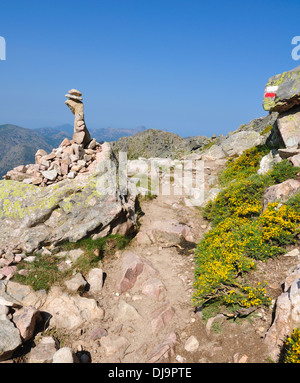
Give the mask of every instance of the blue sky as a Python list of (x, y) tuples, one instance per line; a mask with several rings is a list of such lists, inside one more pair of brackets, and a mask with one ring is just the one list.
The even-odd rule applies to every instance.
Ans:
[(111, 0), (17, 1), (11, 0), (0, 5), (0, 35), (6, 39), (7, 51), (7, 61), (0, 61), (0, 124), (10, 123), (29, 128), (34, 128), (73, 123), (73, 117), (64, 102), (67, 91), (73, 87), (83, 91), (87, 126), (93, 128), (104, 128), (110, 126), (121, 128), (134, 128), (140, 125), (150, 128), (172, 131), (182, 136), (225, 134), (252, 119), (266, 115), (262, 107), (262, 100), (264, 87), (269, 77), (300, 65), (299, 61), (291, 60), (292, 38), (300, 35), (300, 0), (279, 1), (273, 0), (256, 1), (148, 0)]

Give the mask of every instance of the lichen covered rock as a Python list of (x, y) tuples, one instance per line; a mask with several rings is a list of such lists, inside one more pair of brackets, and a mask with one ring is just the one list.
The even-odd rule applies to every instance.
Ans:
[(271, 77), (266, 85), (264, 95), (263, 102), (263, 106), (266, 111), (277, 112), (281, 113), (286, 111), (290, 109), (296, 105), (300, 104), (300, 66), (290, 71), (287, 71), (277, 75)]
[(125, 221), (130, 219), (135, 225), (135, 217), (134, 206), (135, 196), (131, 195), (124, 196), (119, 191), (117, 182), (109, 189), (106, 185), (108, 179), (116, 178), (116, 170), (118, 165), (109, 146), (102, 154), (101, 166), (97, 166), (93, 174), (82, 175), (74, 180), (67, 179), (44, 188), (9, 180), (0, 181), (0, 251), (13, 250), (12, 246), (25, 252), (30, 253), (48, 244), (57, 244), (65, 241), (76, 242), (90, 234), (99, 233), (109, 225), (113, 227), (113, 223), (123, 217)]

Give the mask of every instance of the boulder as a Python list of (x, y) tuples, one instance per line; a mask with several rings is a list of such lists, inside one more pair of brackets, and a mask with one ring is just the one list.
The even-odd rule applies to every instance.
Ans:
[(268, 188), (266, 190), (263, 197), (263, 209), (265, 210), (267, 207), (268, 203), (280, 202), (281, 203), (285, 202), (300, 189), (300, 182), (297, 180), (293, 179), (289, 179), (279, 184), (271, 186)]
[(296, 68), (271, 77), (265, 87), (263, 102), (264, 110), (272, 112), (277, 112), (281, 113), (286, 111), (290, 109), (296, 105), (300, 104), (300, 66), (296, 67)]
[(287, 112), (280, 115), (277, 120), (277, 125), (283, 141), (286, 148), (295, 147), (293, 146), (298, 146), (300, 139), (300, 106), (297, 106)]
[(83, 174), (75, 180), (66, 179), (61, 181), (59, 187), (55, 184), (42, 188), (9, 180), (0, 181), (0, 192), (1, 196), (0, 203), (0, 249), (6, 249), (8, 244), (14, 243), (20, 247), (24, 253), (31, 253), (38, 249), (45, 243), (51, 243), (55, 245), (63, 241), (76, 242), (85, 237), (90, 233), (97, 234), (112, 223), (121, 219), (132, 221), (134, 227), (136, 223), (135, 206), (136, 196), (129, 191), (127, 195), (123, 195), (118, 188), (117, 184), (111, 183), (111, 190), (103, 186), (108, 179), (113, 180), (118, 164), (109, 145), (104, 146), (102, 153), (104, 164), (99, 163), (93, 174)]
[(204, 160), (213, 160), (227, 157), (227, 154), (222, 147), (215, 144), (208, 149), (204, 150), (201, 159)]
[(43, 177), (47, 178), (48, 180), (53, 181), (55, 180), (58, 174), (56, 170), (52, 169), (54, 170), (50, 170), (42, 172)]
[(31, 306), (29, 306), (16, 311), (13, 315), (13, 321), (18, 329), (19, 329), (22, 340), (25, 342), (32, 338), (33, 337), (36, 326), (37, 323), (42, 319), (39, 310)]
[(9, 308), (7, 306), (0, 304), (0, 320), (8, 320), (10, 319), (6, 316), (9, 314)]
[(246, 150), (258, 145), (263, 144), (264, 140), (263, 136), (258, 132), (254, 131), (240, 131), (226, 137), (226, 138), (221, 145), (221, 147), (225, 153), (226, 152), (228, 156), (240, 155)]
[[(200, 206), (203, 207), (210, 201), (214, 201), (218, 195), (220, 193), (221, 189), (215, 187), (210, 189), (205, 193), (205, 197), (203, 202), (202, 200)], [(190, 205), (189, 200), (185, 200), (185, 204), (188, 206)], [(198, 206), (197, 204), (196, 206)]]
[(195, 336), (190, 336), (186, 341), (184, 347), (186, 351), (190, 352), (194, 352), (198, 350), (199, 346), (199, 342)]
[(76, 363), (78, 362), (78, 358), (77, 358), (75, 353), (73, 349), (68, 347), (62, 347), (62, 348), (56, 351), (53, 356), (52, 363)]
[(22, 342), (19, 331), (10, 320), (0, 320), (0, 361), (6, 360), (10, 358), (15, 350), (22, 344)]
[(265, 174), (272, 169), (275, 164), (281, 162), (281, 157), (274, 151), (270, 151), (270, 153), (263, 157), (260, 162), (260, 166), (257, 172), (257, 173), (261, 175)]
[(298, 149), (298, 144), (297, 146), (293, 146), (289, 148), (283, 149), (278, 149), (278, 153), (281, 158), (283, 159), (287, 159), (295, 156), (300, 154), (300, 149)]
[(295, 155), (289, 158), (289, 161), (294, 165), (292, 166), (299, 167), (300, 167), (300, 154), (296, 154), (298, 155)]
[(28, 301), (30, 296), (35, 295), (29, 286), (24, 285), (8, 280), (10, 281), (0, 281), (0, 304), (4, 305), (8, 307), (13, 307), (20, 308), (27, 305), (25, 301)]
[(163, 341), (156, 346), (155, 347), (152, 351), (148, 358), (148, 363), (159, 363), (165, 361), (169, 361), (170, 357), (175, 355), (174, 348), (177, 342), (178, 344), (176, 332), (172, 332), (166, 336)]
[(275, 313), (275, 317), (273, 322), (265, 337), (265, 342), (268, 348), (268, 354), (274, 361), (278, 361), (285, 337), (290, 335), (294, 328), (300, 326), (300, 288), (299, 265), (298, 267), (298, 273), (291, 284), (287, 284), (288, 289), (281, 294), (276, 300)]
[(69, 295), (57, 287), (52, 287), (42, 308), (42, 310), (47, 312), (52, 315), (50, 322), (51, 326), (55, 326), (55, 327), (69, 330), (73, 330), (81, 327), (84, 323), (92, 321), (96, 319), (101, 320), (104, 316), (104, 310), (99, 305), (96, 300), (89, 298), (81, 297), (77, 295)]
[(158, 221), (153, 221), (152, 226), (153, 227), (152, 231), (152, 235), (156, 240), (157, 242), (161, 243), (165, 243), (169, 245), (174, 244), (179, 244), (181, 241), (183, 239), (190, 242), (193, 242), (193, 236), (190, 227), (184, 224), (179, 223), (175, 221), (162, 221), (156, 220)]
[(127, 323), (129, 322), (142, 320), (141, 316), (135, 308), (131, 305), (127, 303), (123, 300), (121, 299), (118, 306), (118, 311), (116, 315), (115, 320), (118, 322)]
[(81, 273), (77, 273), (75, 276), (70, 279), (66, 281), (65, 280), (65, 285), (70, 292), (83, 292), (87, 284), (87, 282), (84, 278)]
[(166, 288), (165, 287), (161, 280), (157, 278), (151, 278), (143, 284), (142, 289), (142, 293), (147, 296), (157, 301), (159, 301), (165, 297)]
[(86, 278), (89, 285), (89, 292), (92, 293), (98, 293), (102, 291), (103, 283), (103, 270), (99, 268), (94, 268), (90, 270)]

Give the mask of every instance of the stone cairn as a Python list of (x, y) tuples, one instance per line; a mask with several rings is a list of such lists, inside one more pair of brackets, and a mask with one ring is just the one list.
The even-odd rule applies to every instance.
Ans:
[(95, 169), (96, 164), (100, 161), (102, 148), (100, 144), (95, 139), (91, 139), (90, 134), (86, 126), (84, 118), (84, 106), (82, 100), (82, 93), (75, 89), (71, 89), (66, 96), (69, 99), (65, 102), (74, 115), (74, 131), (72, 140), (65, 138), (58, 148), (52, 150), (50, 154), (40, 148), (35, 155), (35, 164), (23, 165), (17, 167), (7, 173), (3, 178), (5, 179), (18, 181), (27, 184), (31, 184), (43, 187), (55, 183), (59, 182), (65, 179), (73, 179), (78, 176), (85, 173), (92, 173)]
[(91, 138), (86, 126), (84, 119), (84, 109), (82, 99), (82, 93), (72, 88), (66, 96), (69, 99), (64, 103), (68, 106), (75, 117), (74, 122), (74, 127), (73, 142), (76, 144), (85, 146), (88, 145), (91, 140)]

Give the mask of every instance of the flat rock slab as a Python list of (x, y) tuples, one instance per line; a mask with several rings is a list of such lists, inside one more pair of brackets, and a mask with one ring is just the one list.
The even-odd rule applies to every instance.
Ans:
[(55, 341), (52, 337), (43, 337), (34, 348), (31, 349), (31, 351), (28, 363), (51, 363), (53, 362), (53, 358), (57, 350), (57, 347)]
[(157, 301), (159, 301), (165, 297), (166, 288), (162, 281), (157, 278), (151, 278), (143, 284), (142, 289), (142, 293), (147, 296)]
[(116, 288), (121, 294), (131, 289), (136, 285), (140, 286), (145, 278), (155, 275), (157, 272), (153, 266), (148, 260), (144, 258), (139, 256), (133, 252), (129, 251), (124, 252), (122, 262), (122, 267), (120, 275), (116, 284)]
[(130, 345), (130, 342), (125, 338), (120, 336), (114, 335), (108, 335), (108, 336), (101, 338), (100, 342), (103, 349), (105, 353), (106, 357), (111, 358), (113, 357), (122, 359), (124, 356), (126, 351)]
[(151, 315), (151, 325), (153, 334), (156, 334), (170, 323), (175, 313), (175, 311), (173, 307), (172, 307), (167, 303), (166, 302), (163, 306), (154, 311)]
[(177, 340), (177, 336), (175, 332), (171, 332), (171, 333), (167, 335), (164, 339), (162, 343), (160, 343), (155, 347), (151, 353), (148, 358), (148, 362), (151, 363), (158, 363), (164, 361), (168, 361), (171, 356), (174, 356), (174, 346), (178, 343)]

